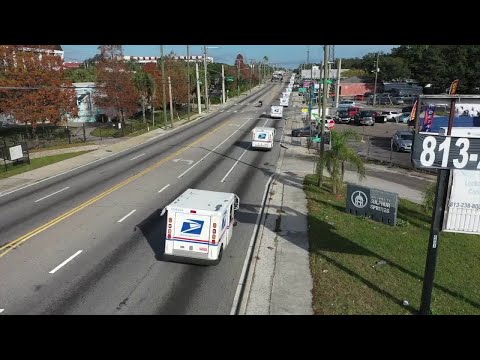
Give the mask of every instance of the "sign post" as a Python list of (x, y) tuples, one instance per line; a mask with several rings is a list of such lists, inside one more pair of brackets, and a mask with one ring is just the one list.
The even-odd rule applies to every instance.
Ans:
[[(431, 314), (431, 300), (441, 232), (443, 227), (451, 169), (462, 169), (479, 170), (480, 138), (456, 137), (451, 136), (454, 122), (455, 108), (455, 103), (457, 99), (461, 102), (461, 98), (470, 99), (475, 99), (476, 103), (480, 101), (480, 95), (456, 95), (455, 92), (459, 82), (455, 79), (450, 88), (450, 95), (421, 95), (418, 100), (415, 119), (417, 120), (415, 126), (417, 133), (415, 134), (411, 159), (415, 167), (439, 169), (437, 179), (436, 196), (428, 245), (420, 309), (420, 314), (425, 315)], [(433, 133), (429, 134), (432, 129), (433, 116), (426, 111), (426, 117), (422, 128), (429, 132), (418, 133), (420, 126), (419, 116), (422, 106), (427, 110), (432, 103), (434, 104), (439, 101), (443, 103), (448, 100), (451, 106), (448, 124), (447, 136), (442, 136)]]

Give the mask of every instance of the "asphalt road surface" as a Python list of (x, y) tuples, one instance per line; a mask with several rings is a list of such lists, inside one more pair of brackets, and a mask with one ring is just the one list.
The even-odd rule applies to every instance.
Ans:
[[(269, 118), (269, 105), (278, 103), (279, 96), (287, 84), (271, 83), (260, 91), (208, 118), (174, 131), (167, 137), (160, 138), (96, 163), (15, 192), (0, 197), (0, 311), (4, 314), (229, 314), (231, 309), (267, 181), (276, 168), (284, 120)], [(193, 188), (236, 193), (240, 198), (240, 208), (236, 214), (238, 224), (234, 229), (232, 241), (226, 249), (221, 263), (216, 266), (201, 266), (162, 260), (165, 231), (165, 217), (160, 217), (160, 210), (188, 188)], [(277, 128), (273, 151), (255, 151), (250, 148), (251, 130), (260, 124)], [(262, 109), (253, 105), (260, 99), (264, 102)], [(12, 242), (19, 245), (13, 249), (4, 245)]]

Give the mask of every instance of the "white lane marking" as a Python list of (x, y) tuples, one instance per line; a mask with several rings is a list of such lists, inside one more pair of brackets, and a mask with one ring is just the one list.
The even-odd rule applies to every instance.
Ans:
[(232, 111), (235, 113), (236, 113), (239, 111), (237, 110)]
[(270, 119), (266, 119), (265, 124), (264, 122), (263, 127), (265, 127), (265, 126)]
[[(4, 193), (0, 192), (0, 197), (2, 197), (10, 194), (38, 184), (43, 182), (63, 175), (79, 169), (93, 164), (100, 161), (105, 160), (113, 156), (115, 156), (127, 151), (131, 150), (137, 147), (163, 136), (168, 133), (162, 133), (146, 140), (145, 143), (140, 143), (128, 148), (95, 160), (60, 173), (43, 179), (37, 181), (33, 183), (18, 187), (19, 188), (14, 188), (9, 191), (5, 192)], [(197, 120), (194, 120), (195, 122), (199, 119), (195, 119)], [(182, 127), (178, 127), (178, 129)]]
[(242, 270), (240, 278), (234, 298), (233, 304), (229, 315), (235, 315), (238, 306), (240, 301), (240, 296), (246, 277), (247, 273), (247, 269), (254, 246), (256, 235), (262, 215), (263, 210), (265, 205), (267, 193), (269, 186), (275, 173), (269, 177), (269, 178), (266, 184), (262, 200), (262, 204), (259, 210), (256, 221), (253, 231), (249, 246)]
[(203, 161), (206, 157), (210, 155), (219, 147), (224, 143), (238, 131), (248, 122), (252, 119), (249, 119), (246, 121), (236, 130), (223, 141), (219, 144), (213, 149), (209, 152), (196, 163), (194, 164), (189, 168), (177, 177), (177, 178), (181, 178), (182, 177), (189, 171), (198, 164)]
[(48, 273), (52, 274), (55, 273), (55, 272), (66, 264), (81, 253), (84, 250), (79, 250), (73, 255), (67, 259), (55, 268)]
[(169, 184), (165, 186), (160, 190), (157, 192), (160, 193), (170, 186), (170, 184)]
[(230, 169), (226, 174), (221, 181), (221, 182), (225, 182), (225, 180), (233, 170), (238, 163), (251, 146), (250, 144), (246, 150), (245, 148), (245, 150), (241, 155)]
[(224, 112), (226, 110), (221, 110), (218, 112)]
[(179, 158), (177, 159), (171, 160), (174, 162), (178, 163), (179, 161), (183, 161), (188, 163), (188, 165), (190, 165), (194, 163), (196, 161), (192, 160), (191, 160)]
[(116, 222), (120, 223), (124, 221), (122, 220), (124, 220), (131, 215), (137, 210), (135, 209), (133, 210), (122, 218)]
[(4, 310), (5, 309), (0, 309), (0, 313), (2, 313)]
[(243, 110), (239, 111), (242, 113), (245, 111)]
[(35, 203), (43, 200), (49, 197), (59, 193), (67, 189), (69, 189), (69, 187), (66, 187), (62, 189), (51, 194), (46, 196), (34, 201)]
[(144, 153), (142, 154), (141, 154), (135, 157), (130, 159), (130, 160), (134, 160), (140, 157), (145, 155), (145, 153)]
[(226, 111), (227, 113), (231, 111), (232, 110), (228, 110)]

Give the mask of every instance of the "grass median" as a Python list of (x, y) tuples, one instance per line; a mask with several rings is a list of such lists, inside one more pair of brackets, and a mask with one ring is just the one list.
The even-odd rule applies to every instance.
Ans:
[[(362, 217), (358, 217), (345, 213), (345, 197), (332, 195), (328, 178), (322, 190), (316, 187), (316, 176), (310, 175), (305, 178), (305, 189), (308, 200), (309, 216), (310, 263), (313, 280), (313, 307), (316, 314), (382, 314), (386, 315), (415, 314), (419, 311), (431, 216), (425, 213), (420, 205), (400, 198), (398, 211), (398, 225), (394, 227)], [(442, 233), (431, 305), (433, 314), (459, 315), (464, 314), (480, 314), (480, 246), (480, 237), (476, 235), (453, 233)]]
[(0, 179), (6, 178), (26, 172), (42, 167), (64, 160), (77, 156), (90, 152), (91, 151), (80, 151), (78, 152), (61, 154), (57, 155), (48, 156), (35, 159), (31, 159), (31, 164), (23, 163), (16, 165), (12, 164), (14, 163), (7, 164), (7, 170), (6, 172), (4, 164), (1, 164)]

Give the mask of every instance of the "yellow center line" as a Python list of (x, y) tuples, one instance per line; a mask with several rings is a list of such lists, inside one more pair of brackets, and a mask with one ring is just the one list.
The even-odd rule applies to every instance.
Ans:
[(185, 147), (179, 150), (165, 158), (145, 169), (139, 173), (130, 177), (109, 189), (97, 195), (89, 200), (59, 216), (44, 224), (24, 235), (0, 247), (0, 258), (23, 243), (58, 223), (64, 220), (92, 204), (104, 198), (115, 191), (123, 187), (160, 166), (173, 158), (186, 151), (205, 139), (211, 136), (222, 128), (227, 125), (227, 119), (223, 124), (219, 126), (214, 130), (206, 134)]

